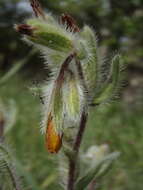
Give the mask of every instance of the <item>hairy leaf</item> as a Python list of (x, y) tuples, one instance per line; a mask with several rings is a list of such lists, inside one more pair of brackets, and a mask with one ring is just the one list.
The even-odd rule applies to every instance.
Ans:
[(42, 45), (51, 49), (63, 52), (69, 52), (73, 47), (72, 42), (70, 38), (72, 37), (66, 33), (62, 27), (59, 26), (61, 25), (55, 24), (51, 24), (47, 22), (47, 23), (44, 21), (39, 20), (41, 19), (31, 19), (27, 21), (28, 27), (29, 25), (32, 29), (32, 35), (27, 35), (27, 37), (26, 38), (33, 42), (37, 44)]
[(95, 36), (93, 31), (87, 26), (85, 26), (82, 31), (81, 35), (83, 39), (83, 41), (81, 42), (83, 46), (86, 51), (86, 57), (83, 61), (82, 59), (83, 71), (84, 75), (88, 88), (88, 89), (91, 93), (95, 88), (98, 82), (99, 75), (98, 71), (99, 67), (97, 47), (97, 40), (96, 36)]
[(121, 83), (122, 79), (121, 71), (122, 65), (122, 61), (120, 56), (119, 55), (115, 55), (113, 59), (112, 60), (111, 70), (110, 75), (105, 83), (103, 83), (103, 85), (100, 90), (99, 90), (95, 96), (94, 101), (95, 104), (99, 104), (109, 102), (111, 100), (117, 95), (120, 88)]
[[(16, 190), (21, 190), (23, 189), (20, 178), (17, 173), (14, 163), (14, 161), (11, 156), (5, 144), (0, 143), (0, 175), (4, 177), (6, 176), (7, 177), (7, 185), (11, 185), (10, 186), (9, 188), (12, 188)], [(0, 182), (4, 184), (5, 187), (6, 184), (2, 182), (4, 182), (5, 181)]]
[(117, 152), (113, 152), (115, 153), (112, 153), (108, 155), (97, 164), (94, 168), (90, 169), (91, 170), (86, 173), (88, 174), (86, 174), (78, 180), (75, 186), (75, 189), (78, 190), (83, 190), (89, 185), (92, 180), (98, 178), (102, 176), (108, 171), (107, 168), (109, 169), (110, 168), (113, 161), (116, 160), (119, 155), (119, 153)]

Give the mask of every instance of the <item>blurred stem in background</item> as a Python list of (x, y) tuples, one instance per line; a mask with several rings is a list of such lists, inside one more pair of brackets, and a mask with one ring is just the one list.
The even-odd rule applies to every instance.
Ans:
[(27, 58), (23, 58), (25, 59), (18, 61), (20, 62), (15, 63), (13, 67), (7, 72), (6, 73), (5, 75), (0, 78), (0, 85), (4, 85), (10, 78), (11, 80), (11, 76), (12, 77), (18, 72), (19, 72), (20, 69), (27, 63), (27, 59), (28, 59), (35, 54), (36, 51), (32, 50), (28, 55), (28, 56), (25, 57)]

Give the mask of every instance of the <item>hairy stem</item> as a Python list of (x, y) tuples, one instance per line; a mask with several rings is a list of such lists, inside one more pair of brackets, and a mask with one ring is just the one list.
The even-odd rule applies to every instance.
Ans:
[(77, 154), (79, 151), (79, 150), (81, 143), (85, 128), (87, 120), (87, 114), (85, 110), (84, 110), (82, 114), (80, 124), (79, 131), (78, 131), (76, 139), (74, 145), (73, 149)]
[(75, 176), (76, 172), (76, 168), (78, 159), (78, 155), (80, 147), (82, 140), (86, 125), (87, 120), (87, 116), (88, 116), (87, 112), (85, 110), (82, 112), (82, 116), (81, 117), (79, 129), (74, 143), (73, 150), (75, 153), (74, 158), (73, 158), (69, 160), (69, 169), (68, 184), (67, 190), (74, 190)]
[[(83, 137), (83, 136), (85, 129), (88, 115), (86, 110), (86, 106), (85, 104), (81, 117), (80, 122), (79, 129), (77, 133), (77, 135), (75, 139), (75, 141), (73, 145), (73, 151), (75, 154), (74, 153), (74, 158), (70, 159), (69, 160), (69, 172), (68, 181), (67, 190), (74, 190), (75, 177), (76, 173), (77, 163), (78, 159), (78, 155), (80, 147)], [(85, 91), (88, 93), (87, 88), (85, 82), (83, 73), (80, 61), (78, 60), (76, 56), (75, 55), (75, 59), (77, 70), (78, 70), (79, 78), (80, 78)]]

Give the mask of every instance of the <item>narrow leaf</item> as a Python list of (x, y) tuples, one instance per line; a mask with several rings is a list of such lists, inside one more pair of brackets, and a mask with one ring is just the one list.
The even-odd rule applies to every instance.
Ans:
[(82, 44), (87, 53), (86, 57), (83, 61), (82, 59), (83, 70), (84, 76), (90, 92), (95, 88), (97, 84), (99, 79), (98, 72), (99, 68), (97, 46), (97, 40), (96, 36), (95, 36), (93, 31), (87, 26), (86, 25), (81, 33), (81, 37), (82, 35), (83, 40)]
[(5, 186), (7, 184), (8, 186), (8, 183), (11, 184), (11, 188), (15, 189), (16, 190), (22, 190), (23, 188), (21, 184), (21, 182), (20, 178), (17, 173), (17, 171), (14, 164), (14, 161), (11, 156), (7, 148), (4, 144), (0, 143), (0, 173), (2, 176), (6, 175), (8, 176), (8, 180), (6, 184), (4, 182)]
[(110, 75), (106, 82), (105, 82), (101, 88), (97, 93), (95, 96), (94, 103), (97, 104), (105, 103), (110, 101), (111, 100), (117, 95), (120, 88), (121, 83), (122, 79), (121, 71), (122, 65), (121, 57), (118, 55), (116, 55), (112, 60), (111, 70)]
[(37, 51), (33, 50), (26, 56), (27, 57), (20, 61), (17, 61), (16, 65), (15, 63), (14, 65), (5, 75), (0, 78), (0, 85), (4, 85), (12, 76), (13, 78), (13, 74), (14, 75), (26, 64), (28, 59), (33, 55), (35, 55), (33, 54)]
[[(78, 190), (82, 190), (86, 188), (93, 179), (96, 179), (96, 176), (99, 177), (99, 174), (102, 175), (98, 172), (101, 172), (101, 170), (103, 166), (103, 165), (108, 163), (108, 166), (112, 164), (111, 163), (115, 160), (116, 160), (119, 155), (119, 153), (117, 152), (113, 153), (112, 153), (107, 156), (102, 160), (93, 168), (89, 171), (88, 170), (87, 174), (80, 178), (77, 182), (75, 186), (75, 189)], [(102, 172), (103, 174), (103, 171)]]

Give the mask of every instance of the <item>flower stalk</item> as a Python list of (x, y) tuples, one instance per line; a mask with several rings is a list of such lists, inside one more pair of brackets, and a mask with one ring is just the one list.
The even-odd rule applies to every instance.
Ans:
[[(44, 13), (38, 0), (30, 0), (36, 18), (28, 19), (25, 24), (16, 25), (16, 30), (24, 36), (24, 40), (30, 44), (34, 45), (35, 48), (39, 49), (45, 60), (45, 65), (50, 69), (50, 75), (45, 84), (42, 85), (41, 90), (41, 95), (43, 102), (43, 109), (42, 130), (46, 137), (46, 146), (49, 153), (56, 153), (63, 151), (64, 155), (67, 159), (64, 161), (64, 157), (60, 162), (66, 162), (68, 161), (68, 168), (62, 168), (63, 172), (63, 179), (67, 179), (63, 183), (62, 187), (66, 190), (84, 190), (95, 178), (95, 176), (103, 176), (105, 170), (110, 166), (112, 161), (116, 158), (118, 154), (112, 154), (104, 158), (82, 177), (77, 163), (83, 164), (80, 153), (80, 148), (87, 122), (88, 116), (90, 113), (90, 107), (91, 107), (111, 102), (117, 95), (120, 90), (120, 85), (122, 81), (122, 77), (121, 73), (122, 69), (122, 60), (120, 55), (115, 55), (110, 64), (106, 63), (108, 69), (104, 70), (105, 61), (101, 61), (97, 43), (97, 38), (92, 29), (88, 26), (84, 26), (82, 30), (80, 30), (75, 21), (69, 14), (63, 14), (58, 21), (54, 17), (49, 14)], [(107, 161), (105, 169), (102, 169), (105, 163)]]
[(87, 122), (88, 115), (85, 110), (84, 110), (81, 117), (80, 124), (77, 135), (75, 139), (74, 145), (73, 148), (73, 152), (75, 153), (74, 155), (74, 159), (72, 158), (73, 159), (69, 159), (69, 169), (68, 184), (67, 190), (74, 190), (75, 176), (76, 169), (76, 165), (78, 160), (78, 155), (79, 151), (83, 136), (86, 126), (86, 122)]

